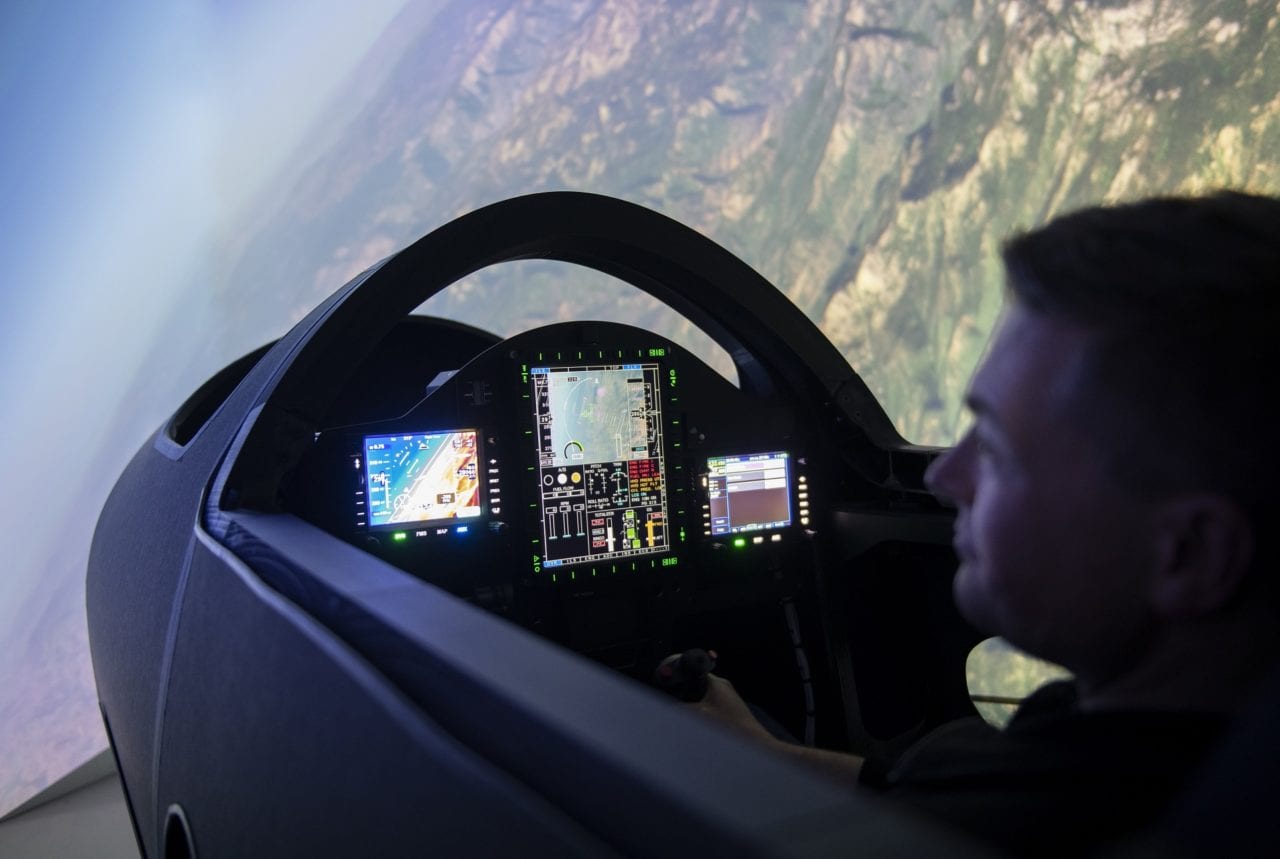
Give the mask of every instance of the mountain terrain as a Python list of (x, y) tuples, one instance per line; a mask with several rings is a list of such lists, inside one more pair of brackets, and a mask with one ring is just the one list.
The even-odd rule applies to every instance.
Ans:
[[(882, 400), (908, 440), (940, 445), (954, 440), (964, 382), (984, 346), (1002, 300), (997, 245), (1006, 234), (1078, 205), (1223, 186), (1280, 191), (1280, 6), (1259, 0), (1091, 2), (958, 0), (906, 3), (883, 0), (696, 0), (646, 4), (616, 0), (459, 0), (406, 8), (340, 99), (341, 124), (320, 126), (311, 145), (227, 242), (225, 276), (216, 302), (236, 333), (272, 325), (277, 332), (363, 268), (462, 212), (514, 194), (565, 188), (610, 194), (658, 209), (708, 235), (752, 264), (815, 320)], [(599, 287), (573, 269), (526, 266), (526, 273), (484, 272), (432, 305), (502, 333), (572, 315), (635, 318), (681, 340), (688, 326), (640, 297)]]

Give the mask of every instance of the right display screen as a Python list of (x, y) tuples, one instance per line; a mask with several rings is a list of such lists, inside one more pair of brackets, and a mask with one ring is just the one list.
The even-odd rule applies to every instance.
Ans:
[(785, 450), (759, 453), (711, 457), (707, 460), (707, 485), (712, 536), (789, 526), (792, 520), (791, 503), (791, 472), (789, 455)]

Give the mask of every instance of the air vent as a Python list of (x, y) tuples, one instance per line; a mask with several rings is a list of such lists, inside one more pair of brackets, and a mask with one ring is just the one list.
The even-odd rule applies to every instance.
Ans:
[(168, 437), (180, 446), (185, 446), (194, 438), (237, 386), (268, 350), (273, 346), (274, 342), (261, 347), (231, 363), (215, 374), (196, 390), (175, 413), (166, 430)]
[(185, 812), (181, 805), (176, 803), (169, 806), (165, 826), (163, 852), (164, 859), (196, 859), (196, 851), (189, 821)]

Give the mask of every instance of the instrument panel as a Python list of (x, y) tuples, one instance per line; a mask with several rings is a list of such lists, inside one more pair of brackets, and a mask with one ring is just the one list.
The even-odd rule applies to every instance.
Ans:
[(397, 566), (583, 652), (608, 651), (614, 667), (638, 659), (641, 651), (665, 656), (680, 617), (763, 600), (775, 604), (800, 570), (813, 568), (809, 422), (784, 400), (748, 396), (683, 348), (641, 329), (611, 323), (577, 322), (536, 329), (490, 347), (458, 369), (433, 366), (427, 341), (418, 360), (372, 358), (354, 375), (341, 402), (358, 402), (361, 388), (385, 386), (421, 393), (416, 401), (382, 404), (394, 416), (348, 423), (345, 414), (330, 415), (333, 428), (321, 431), (287, 488), (287, 504), (293, 512)]

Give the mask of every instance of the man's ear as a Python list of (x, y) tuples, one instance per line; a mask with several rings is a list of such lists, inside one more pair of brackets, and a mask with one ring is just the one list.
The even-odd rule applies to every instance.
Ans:
[(1162, 504), (1158, 518), (1158, 567), (1152, 590), (1153, 607), (1165, 617), (1192, 618), (1212, 612), (1227, 603), (1239, 590), (1252, 564), (1254, 553), (1254, 534), (1250, 519), (1235, 501), (1220, 494), (1204, 492), (1181, 495)]

